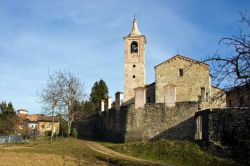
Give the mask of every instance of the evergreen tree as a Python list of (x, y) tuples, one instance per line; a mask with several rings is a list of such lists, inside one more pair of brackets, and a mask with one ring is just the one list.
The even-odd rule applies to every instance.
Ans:
[(14, 110), (12, 103), (10, 102), (7, 104), (6, 102), (2, 102), (1, 104), (0, 102), (0, 134), (4, 135), (8, 135), (14, 133), (16, 129), (17, 125), (18, 119)]
[[(90, 100), (95, 106), (95, 111), (99, 111), (100, 109), (100, 104), (101, 100), (105, 100), (106, 102), (104, 103), (107, 103), (108, 95), (108, 88), (104, 80), (101, 79), (99, 82), (95, 82), (91, 90), (90, 99)], [(105, 106), (106, 108), (106, 105)]]
[(87, 116), (92, 114), (96, 111), (96, 107), (94, 103), (90, 101), (86, 101), (82, 102), (83, 109), (81, 118), (82, 117), (83, 118), (87, 117)]

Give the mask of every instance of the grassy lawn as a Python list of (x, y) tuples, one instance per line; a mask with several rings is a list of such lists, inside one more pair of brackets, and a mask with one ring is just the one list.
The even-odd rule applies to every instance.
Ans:
[(101, 143), (104, 145), (116, 151), (136, 157), (145, 159), (158, 161), (172, 165), (182, 165), (189, 166), (187, 165), (193, 166), (197, 165), (198, 166), (213, 166), (230, 165), (228, 166), (235, 165), (241, 165), (230, 160), (219, 158), (205, 152), (197, 145), (193, 143), (186, 141), (165, 140), (161, 140), (161, 141), (142, 143), (115, 144), (105, 143)]
[[(33, 165), (40, 166), (44, 165), (48, 166), (61, 165), (73, 166), (78, 165), (106, 165), (135, 166), (145, 166), (151, 164), (134, 161), (129, 161), (95, 152), (88, 147), (84, 141), (69, 138), (67, 139), (58, 139), (52, 142), (45, 138), (41, 139), (37, 139), (25, 144), (18, 144), (0, 145), (0, 165), (26, 166)], [(214, 166), (219, 165), (239, 165), (232, 161), (213, 156), (201, 150), (199, 146), (193, 143), (186, 141), (178, 141), (162, 140), (162, 141), (143, 143), (116, 144), (108, 143), (100, 143), (116, 151), (147, 160), (154, 160), (162, 163), (166, 163), (172, 165), (201, 165), (203, 166), (210, 165)]]
[(78, 165), (132, 165), (130, 166), (137, 165), (144, 165), (144, 164), (128, 161), (123, 160), (108, 156), (103, 155), (95, 152), (90, 149), (83, 141), (73, 139), (58, 139), (52, 142), (47, 139), (38, 139), (25, 144), (18, 144), (0, 145), (0, 165), (26, 166), (33, 165), (40, 166), (44, 165), (48, 166), (61, 165), (73, 166)]
[(78, 163), (81, 165), (86, 165), (89, 163), (93, 163), (93, 165), (98, 165), (103, 163), (96, 161), (95, 156), (91, 152), (85, 145), (81, 145), (81, 142), (73, 139), (62, 139), (51, 142), (46, 139), (39, 139), (41, 140), (30, 141), (30, 143), (24, 144), (17, 144), (5, 145), (0, 147), (0, 161), (6, 165), (78, 165)]

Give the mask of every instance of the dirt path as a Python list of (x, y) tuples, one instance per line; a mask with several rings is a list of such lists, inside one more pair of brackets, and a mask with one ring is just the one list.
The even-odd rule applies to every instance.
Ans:
[(123, 154), (110, 149), (96, 142), (90, 141), (83, 141), (89, 148), (93, 150), (102, 154), (104, 154), (109, 156), (118, 158), (126, 160), (142, 162), (146, 164), (147, 163), (151, 165), (164, 166), (168, 166), (170, 165), (163, 164), (148, 160), (146, 160), (134, 157)]

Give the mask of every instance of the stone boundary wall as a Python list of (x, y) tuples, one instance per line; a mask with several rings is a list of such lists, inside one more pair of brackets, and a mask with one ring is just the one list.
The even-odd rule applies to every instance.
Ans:
[(202, 121), (200, 125), (202, 129), (202, 135), (201, 139), (206, 142), (210, 142), (228, 147), (232, 152), (232, 157), (238, 159), (242, 160), (249, 164), (250, 164), (250, 157), (249, 159), (250, 153), (250, 108), (217, 108), (219, 109), (205, 110), (196, 113), (195, 118), (201, 117)]
[(197, 102), (179, 102), (181, 103), (176, 103), (176, 107), (168, 108), (163, 104), (146, 104), (145, 108), (141, 108), (135, 109), (133, 104), (129, 106), (125, 107), (121, 107), (120, 111), (114, 110), (114, 109), (103, 112), (99, 118), (99, 128), (98, 130), (101, 134), (101, 139), (103, 139), (115, 142), (129, 142), (144, 141), (162, 139), (170, 138), (173, 139), (194, 139), (195, 124), (194, 120), (194, 116), (198, 106)]
[(86, 138), (95, 138), (102, 139), (114, 142), (127, 142), (144, 141), (162, 139), (170, 138), (173, 139), (194, 139), (195, 124), (194, 117), (195, 113), (197, 110), (198, 106), (197, 102), (178, 102), (175, 107), (168, 108), (163, 104), (146, 104), (145, 108), (141, 108), (135, 109), (133, 104), (125, 107), (121, 107), (120, 110), (111, 109), (102, 112), (98, 114), (94, 115), (88, 119), (77, 122), (75, 125), (77, 129), (80, 136)]
[(72, 128), (76, 128), (78, 135), (79, 138), (92, 139), (96, 139), (100, 137), (98, 129), (98, 120), (99, 116), (97, 112), (96, 114), (92, 115), (85, 119), (79, 120), (76, 122), (72, 123)]
[(99, 115), (97, 125), (98, 123), (98, 131), (100, 135), (100, 137), (98, 138), (114, 142), (124, 142), (125, 140), (124, 136), (125, 134), (126, 128), (125, 130), (126, 125), (127, 111), (127, 107), (123, 107), (125, 108), (120, 108), (120, 110), (111, 109), (103, 112)]

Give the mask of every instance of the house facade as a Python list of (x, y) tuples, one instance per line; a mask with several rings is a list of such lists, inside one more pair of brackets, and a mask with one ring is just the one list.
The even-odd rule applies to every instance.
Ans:
[(250, 107), (250, 84), (245, 84), (245, 85), (237, 87), (232, 88), (231, 90), (227, 91), (226, 96), (226, 103), (227, 107)]
[[(23, 111), (18, 111), (17, 117), (18, 116), (20, 120), (19, 129), (23, 130), (27, 130), (29, 136), (42, 136), (49, 135), (52, 131), (52, 117), (41, 114), (37, 114), (29, 115), (27, 110), (26, 114), (25, 112), (24, 114)], [(54, 124), (53, 129), (54, 127), (53, 133), (58, 134), (59, 134), (59, 130), (60, 126), (59, 118), (56, 116), (54, 119)]]

